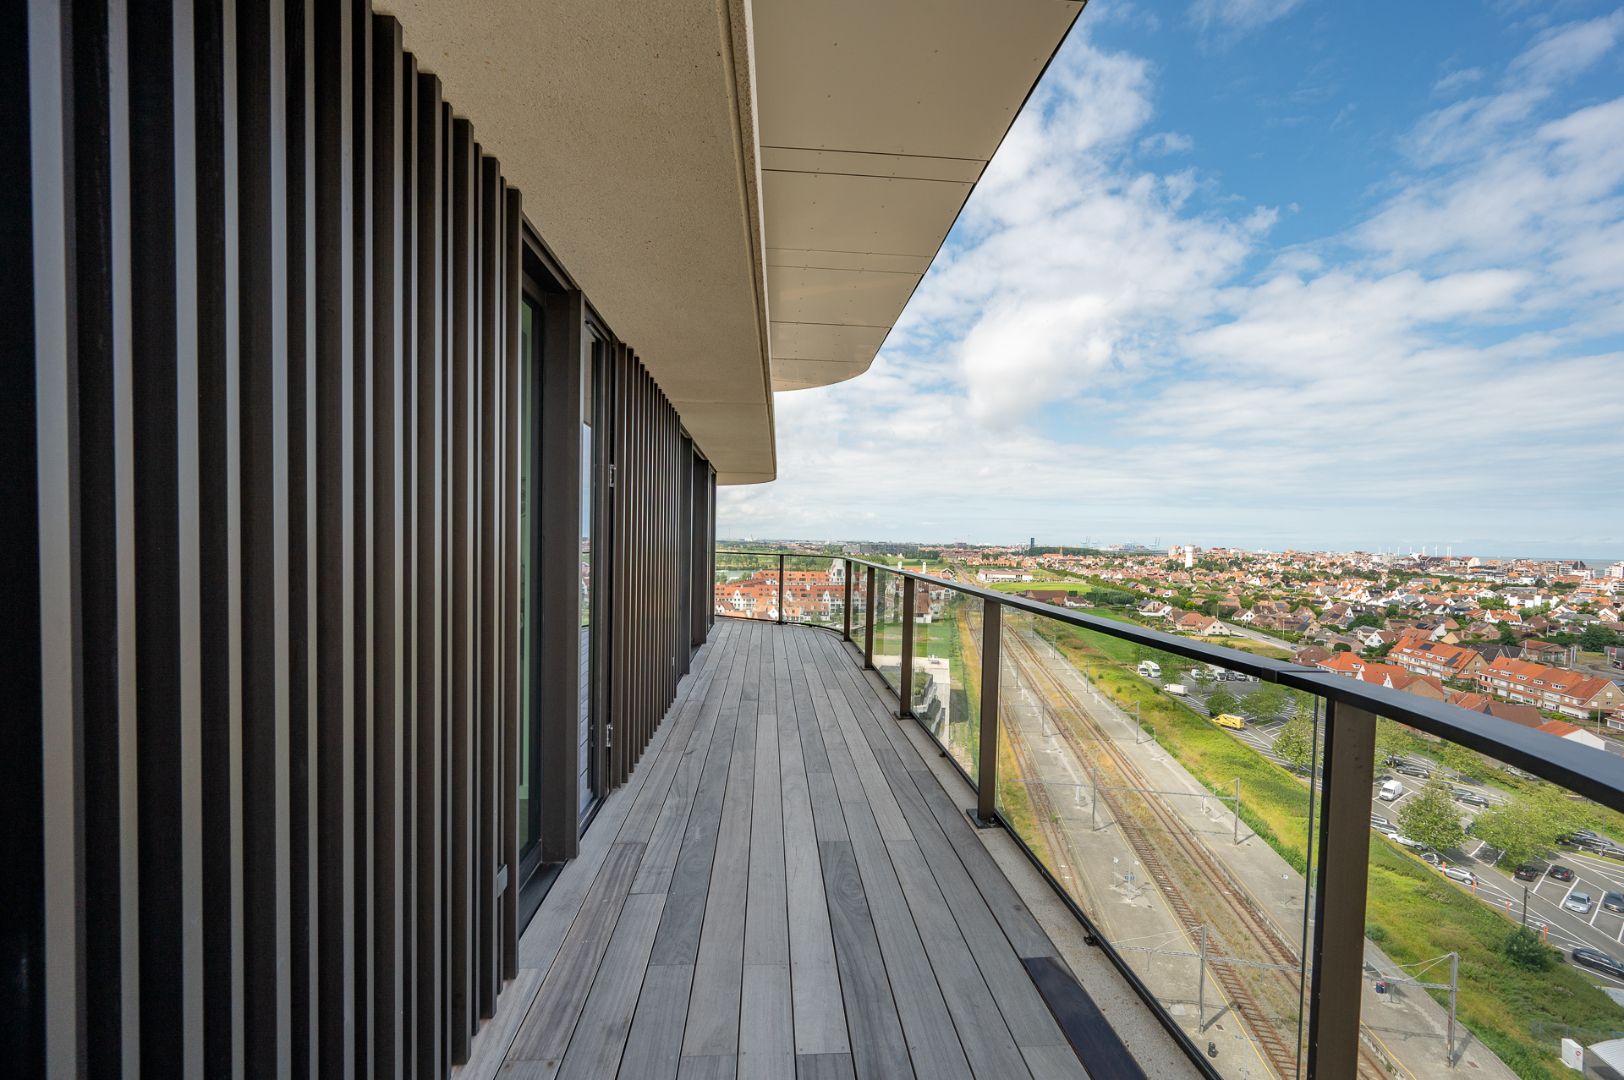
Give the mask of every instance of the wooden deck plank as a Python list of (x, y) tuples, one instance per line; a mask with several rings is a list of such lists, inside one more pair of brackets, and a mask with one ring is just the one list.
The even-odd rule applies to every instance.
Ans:
[[(748, 877), (751, 806), (755, 790), (755, 741), (760, 692), (747, 673), (740, 704), (699, 946), (684, 1042), (684, 1057), (737, 1055)], [(766, 632), (764, 628), (752, 628), (749, 664), (757, 672)]]
[(912, 1066), (851, 843), (835, 841), (819, 845), (843, 995), (847, 1004), (847, 1019), (856, 1075), (864, 1080), (914, 1076)]
[(744, 655), (735, 651), (718, 665), (718, 676), (711, 684), (696, 716), (694, 731), (684, 746), (663, 803), (648, 838), (648, 849), (632, 888), (633, 893), (662, 892), (668, 889), (698, 790), (700, 779), (710, 754), (717, 725), (730, 694), (742, 689), (743, 665)]
[(795, 1062), (791, 981), (788, 964), (747, 964), (743, 973), (738, 1062), (738, 1076), (752, 1080), (795, 1080)]
[(611, 850), (523, 1023), (508, 1054), (509, 1060), (549, 1062), (561, 1060), (608, 945), (642, 852), (642, 844), (615, 844)]
[[(577, 858), (564, 867), (549, 891), (546, 900), (519, 938), (519, 967), (548, 971), (586, 895), (595, 880), (610, 847), (619, 839), (620, 825), (642, 793), (654, 768), (638, 767), (625, 785), (610, 795), (580, 843)], [(703, 694), (714, 676), (713, 659), (732, 656), (727, 647), (731, 634), (722, 634), (702, 647), (703, 663), (696, 657), (696, 668), (684, 682), (686, 694)], [(674, 725), (662, 724), (645, 752), (644, 764), (652, 765), (664, 753), (669, 741), (675, 737)], [(672, 705), (675, 712), (685, 697)]]
[(663, 894), (628, 895), (588, 997), (558, 1073), (562, 1080), (591, 1080), (614, 1074), (620, 1062), (644, 979), (649, 955), (665, 898)]
[(788, 915), (786, 887), (785, 841), (779, 755), (778, 708), (785, 703), (779, 695), (778, 646), (786, 635), (775, 632), (765, 644), (762, 657), (762, 698), (758, 712), (755, 739), (754, 783), (750, 812), (748, 877), (745, 914), (744, 961), (745, 965), (787, 965), (789, 960)]
[[(1010, 946), (1010, 941), (921, 792), (927, 790), (946, 796), (904, 730), (887, 724), (865, 725), (877, 760), (898, 799), (947, 911), (952, 915), (1015, 1042), (1021, 1047), (1062, 1045), (1065, 1037)], [(915, 910), (935, 911), (926, 882), (916, 880)], [(963, 830), (963, 839), (984, 852), (978, 839), (961, 814), (947, 824)]]
[(804, 758), (793, 678), (799, 666), (798, 650), (784, 648), (789, 635), (780, 635), (779, 649), (784, 653), (789, 703), (779, 705), (780, 792), (784, 829), (788, 928), (796, 1050), (797, 1055), (849, 1054), (849, 1043), (819, 858), (816, 832)]
[(797, 1080), (855, 1080), (853, 1061), (850, 1053), (801, 1054), (797, 1058)]
[(618, 1075), (618, 1080), (673, 1080), (678, 1074), (683, 1036), (693, 975), (693, 966), (685, 965), (650, 966), (647, 970)]
[(702, 772), (667, 889), (669, 898), (651, 957), (652, 965), (695, 964), (705, 913), (705, 899), (709, 891), (723, 803), (732, 759), (732, 749), (743, 691), (748, 649), (741, 634), (735, 641), (740, 661), (730, 674), (709, 743)]

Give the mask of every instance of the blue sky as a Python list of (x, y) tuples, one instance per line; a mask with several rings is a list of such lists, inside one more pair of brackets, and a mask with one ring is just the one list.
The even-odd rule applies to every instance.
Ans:
[(1451, 545), (1458, 551), (1624, 557), (1624, 6), (1583, 2), (1350, 5), (1313, 0), (1196, 0), (1186, 5), (1093, 0), (986, 172), (947, 243), (869, 372), (845, 385), (778, 394), (779, 481), (719, 493), (721, 536), (1078, 542), (1132, 540), (1260, 547), (1380, 548)]

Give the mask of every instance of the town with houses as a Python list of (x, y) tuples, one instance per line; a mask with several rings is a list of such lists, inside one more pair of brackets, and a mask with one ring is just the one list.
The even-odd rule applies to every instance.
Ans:
[[(1451, 555), (1252, 551), (1184, 546), (1161, 549), (1073, 550), (1040, 548), (1027, 546), (799, 545), (798, 569), (785, 569), (781, 598), (776, 567), (718, 576), (715, 600), (718, 614), (801, 622), (838, 622), (844, 600), (844, 564), (837, 553), (907, 564), (924, 572), (1203, 638), (1249, 638), (1273, 643), (1299, 663), (1491, 715), (1595, 748), (1624, 749), (1624, 561), (1594, 566), (1578, 560), (1498, 559)], [(948, 590), (916, 589), (914, 619), (928, 623), (948, 600)]]

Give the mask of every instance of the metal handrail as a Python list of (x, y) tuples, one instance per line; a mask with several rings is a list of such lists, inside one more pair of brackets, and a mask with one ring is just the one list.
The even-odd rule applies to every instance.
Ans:
[(920, 580), (989, 602), (1243, 673), (1380, 715), (1496, 758), (1624, 813), (1624, 757), (1596, 751), (1500, 718), (1309, 667), (1210, 644), (1021, 597), (849, 557), (849, 562)]

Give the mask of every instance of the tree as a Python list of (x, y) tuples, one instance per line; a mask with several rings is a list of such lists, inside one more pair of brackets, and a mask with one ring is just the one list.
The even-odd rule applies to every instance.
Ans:
[(1290, 766), (1302, 770), (1308, 769), (1314, 757), (1316, 732), (1312, 719), (1300, 711), (1284, 724), (1277, 735), (1273, 745), (1274, 752)]
[(1351, 652), (1352, 648), (1347, 642), (1337, 642), (1333, 648), (1333, 653), (1346, 652)]
[(1620, 644), (1620, 637), (1618, 633), (1600, 625), (1592, 625), (1586, 627), (1579, 636), (1578, 643), (1582, 650), (1592, 652), (1600, 652), (1610, 646), (1616, 646)]
[(1447, 850), (1455, 847), (1465, 838), (1458, 811), (1448, 788), (1440, 782), (1432, 781), (1423, 790), (1406, 801), (1399, 812), (1399, 826), (1403, 835), (1437, 850)]
[(1545, 855), (1557, 834), (1552, 818), (1536, 804), (1526, 799), (1516, 800), (1487, 809), (1477, 817), (1472, 834), (1500, 851), (1503, 864), (1512, 867), (1533, 861)]
[(1262, 683), (1245, 699), (1244, 709), (1256, 719), (1271, 719), (1277, 717), (1288, 702), (1288, 694), (1284, 687), (1273, 683)]
[(1498, 631), (1498, 640), (1500, 644), (1509, 646), (1517, 644), (1519, 640), (1515, 631), (1509, 623), (1500, 623)]
[(1349, 624), (1349, 630), (1364, 627), (1380, 629), (1383, 625), (1383, 619), (1374, 612), (1364, 612), (1353, 619)]
[(1223, 686), (1214, 689), (1208, 697), (1206, 703), (1210, 713), (1215, 716), (1224, 713), (1232, 713), (1238, 706), (1238, 702), (1233, 693)]
[(1389, 757), (1402, 756), (1409, 747), (1409, 739), (1397, 722), (1385, 717), (1379, 717), (1376, 722), (1375, 748), (1378, 760), (1384, 760)]

